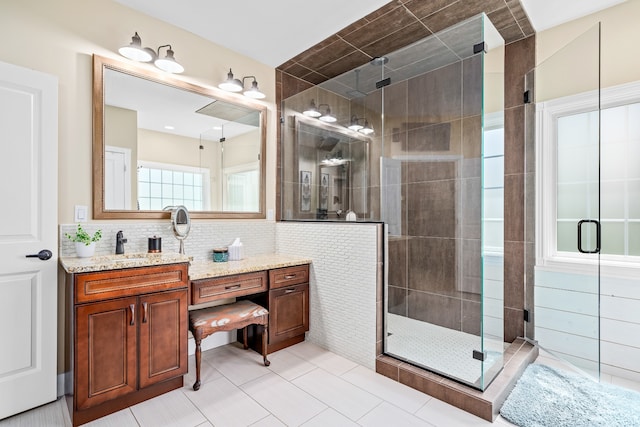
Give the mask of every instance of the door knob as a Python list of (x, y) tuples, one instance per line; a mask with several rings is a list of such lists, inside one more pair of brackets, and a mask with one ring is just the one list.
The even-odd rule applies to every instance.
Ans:
[(50, 250), (44, 249), (35, 254), (30, 254), (25, 256), (28, 258), (36, 258), (36, 257), (43, 261), (46, 260), (50, 259), (52, 257), (52, 253)]

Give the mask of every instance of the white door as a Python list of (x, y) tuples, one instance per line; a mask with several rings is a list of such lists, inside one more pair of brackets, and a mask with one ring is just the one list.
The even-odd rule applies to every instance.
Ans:
[[(57, 78), (17, 66), (0, 62), (0, 308), (0, 419), (13, 415), (56, 399), (57, 343), (57, 88)], [(25, 255), (36, 254), (43, 250), (51, 250), (51, 257), (46, 260)]]
[(131, 209), (131, 180), (130, 176), (131, 150), (124, 148), (107, 146), (105, 149), (105, 183), (104, 181), (105, 192), (104, 196), (105, 200), (105, 208), (109, 210), (127, 210)]

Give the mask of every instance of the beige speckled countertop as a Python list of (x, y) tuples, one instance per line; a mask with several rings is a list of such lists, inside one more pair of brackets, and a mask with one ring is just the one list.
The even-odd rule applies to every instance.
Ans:
[(104, 255), (87, 258), (69, 257), (62, 257), (58, 260), (67, 273), (77, 273), (112, 270), (117, 269), (189, 262), (189, 280), (194, 280), (252, 272), (299, 265), (311, 263), (311, 259), (307, 258), (287, 255), (271, 254), (249, 257), (239, 261), (218, 262), (208, 261), (193, 261), (192, 257), (175, 253), (133, 253), (121, 255)]
[(122, 255), (100, 255), (87, 258), (71, 257), (62, 257), (58, 260), (67, 273), (78, 273), (110, 270), (126, 268), (158, 265), (191, 262), (193, 257), (176, 253), (131, 253)]
[(249, 257), (239, 261), (218, 262), (208, 261), (196, 261), (192, 262), (189, 268), (189, 276), (190, 280), (195, 280), (216, 277), (253, 272), (285, 267), (307, 264), (311, 263), (311, 259), (302, 257), (277, 254), (269, 254)]

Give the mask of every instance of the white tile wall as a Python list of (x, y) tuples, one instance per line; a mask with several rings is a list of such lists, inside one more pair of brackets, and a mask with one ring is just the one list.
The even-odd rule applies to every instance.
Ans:
[(377, 260), (377, 224), (356, 224), (293, 222), (279, 222), (276, 227), (276, 252), (310, 257), (313, 261), (310, 273), (310, 329), (307, 339), (333, 352), (374, 370), (376, 351), (376, 282)]

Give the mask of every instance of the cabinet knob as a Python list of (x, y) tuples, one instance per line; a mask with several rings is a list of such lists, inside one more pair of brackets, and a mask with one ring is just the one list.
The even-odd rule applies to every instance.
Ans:
[(289, 275), (285, 275), (284, 278), (288, 280), (292, 279), (296, 277), (296, 274), (287, 274)]
[(149, 303), (145, 302), (143, 304), (143, 323), (147, 323), (147, 314), (148, 304)]

